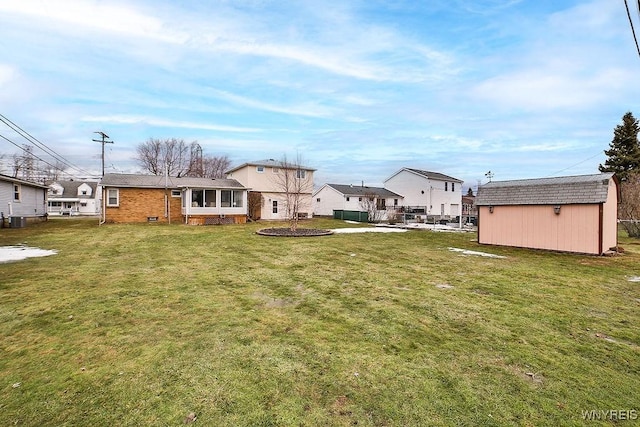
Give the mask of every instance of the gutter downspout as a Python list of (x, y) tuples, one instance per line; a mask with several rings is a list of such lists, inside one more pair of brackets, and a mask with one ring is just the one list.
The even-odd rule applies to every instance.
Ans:
[(188, 195), (189, 188), (187, 187), (185, 187), (185, 193), (184, 191), (185, 199), (185, 225), (188, 224), (188, 219), (190, 211), (189, 209), (190, 205), (186, 197), (187, 193)]
[(99, 225), (103, 225), (106, 221), (106, 201), (105, 197), (106, 191), (104, 185), (102, 188), (102, 200), (101, 205), (102, 203), (101, 210), (102, 210), (99, 222)]

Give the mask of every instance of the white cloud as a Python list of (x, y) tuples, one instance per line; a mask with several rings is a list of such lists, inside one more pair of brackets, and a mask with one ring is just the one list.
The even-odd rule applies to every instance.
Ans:
[(11, 65), (0, 64), (0, 86), (5, 86), (7, 85), (16, 77), (17, 73), (14, 67), (10, 66)]
[(176, 121), (143, 116), (125, 115), (112, 115), (110, 116), (85, 116), (80, 119), (85, 122), (93, 122), (107, 124), (145, 124), (150, 126), (154, 126), (172, 128), (182, 128), (229, 132), (261, 132), (261, 129), (245, 127), (240, 127), (181, 121)]
[(225, 91), (213, 89), (210, 91), (214, 96), (242, 106), (260, 110), (286, 114), (291, 115), (296, 115), (312, 117), (330, 117), (336, 115), (336, 110), (321, 106), (312, 102), (307, 102), (294, 106), (284, 107), (238, 95)]
[(40, 20), (42, 25), (49, 25), (64, 24), (68, 31), (75, 32), (79, 31), (78, 27), (82, 27), (82, 31), (93, 30), (100, 30), (118, 33), (124, 36), (131, 36), (156, 39), (166, 42), (177, 43), (184, 43), (187, 39), (187, 34), (170, 29), (160, 20), (130, 7), (93, 0), (69, 0), (52, 2), (47, 0), (21, 0), (0, 2), (0, 11), (9, 14), (25, 15)]

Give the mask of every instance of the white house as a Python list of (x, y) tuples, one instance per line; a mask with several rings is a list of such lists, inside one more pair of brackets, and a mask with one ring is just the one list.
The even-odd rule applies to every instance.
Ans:
[(462, 192), (462, 185), (463, 181), (440, 173), (410, 168), (402, 168), (384, 181), (384, 187), (388, 190), (403, 196), (404, 205), (407, 210), (418, 214), (445, 219), (453, 219), (461, 214)]
[(0, 216), (3, 222), (5, 218), (20, 218), (25, 220), (19, 222), (22, 227), (28, 218), (45, 218), (47, 205), (47, 186), (23, 180), (0, 174)]
[[(258, 161), (248, 162), (227, 171), (226, 174), (228, 179), (234, 179), (250, 190), (249, 197), (252, 205), (249, 210), (250, 217), (254, 219), (277, 220), (287, 219), (289, 210), (296, 209), (299, 217), (312, 217), (313, 213), (312, 195), (313, 191), (313, 175), (315, 169), (286, 161), (268, 159)], [(296, 202), (296, 207), (289, 206)], [(253, 200), (259, 200), (259, 203), (254, 203)]]
[(70, 215), (68, 216), (83, 215), (87, 215), (91, 216), (100, 214), (100, 192), (97, 182), (87, 182), (70, 180), (68, 181), (57, 181), (53, 182), (49, 185), (48, 202), (48, 214), (53, 216)]
[(360, 186), (336, 184), (325, 184), (313, 194), (314, 205), (313, 214), (320, 216), (333, 216), (334, 210), (353, 211), (365, 211), (370, 212), (375, 209), (377, 218), (372, 219), (386, 220), (388, 211), (403, 204), (403, 197), (387, 189), (379, 187)]

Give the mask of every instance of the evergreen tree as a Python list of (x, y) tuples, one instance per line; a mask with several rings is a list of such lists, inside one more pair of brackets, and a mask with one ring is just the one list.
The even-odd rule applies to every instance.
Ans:
[(614, 136), (609, 149), (604, 151), (608, 158), (603, 165), (599, 165), (600, 172), (614, 172), (621, 181), (625, 181), (630, 172), (640, 170), (640, 144), (638, 137), (640, 130), (640, 123), (631, 112), (627, 112), (622, 119), (623, 123), (614, 129)]

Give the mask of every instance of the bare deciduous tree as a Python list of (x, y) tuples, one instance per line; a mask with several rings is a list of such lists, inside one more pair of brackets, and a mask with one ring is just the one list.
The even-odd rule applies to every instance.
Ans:
[(264, 198), (261, 193), (252, 191), (248, 191), (248, 196), (247, 205), (248, 215), (251, 220), (256, 220), (260, 219), (260, 215), (261, 209), (264, 205)]
[(172, 176), (184, 176), (218, 178), (224, 177), (224, 173), (229, 167), (231, 163), (227, 156), (208, 156), (203, 154), (201, 146), (195, 140), (188, 145), (184, 140), (174, 138), (162, 140), (152, 138), (138, 146), (136, 160), (143, 169), (155, 175), (163, 175), (167, 173)]
[(31, 180), (34, 178), (35, 170), (35, 158), (33, 154), (33, 147), (25, 143), (22, 147), (22, 154), (13, 154), (12, 159), (12, 173), (13, 177), (19, 177), (27, 180)]
[(640, 238), (640, 171), (634, 171), (626, 174), (626, 178), (621, 184), (621, 200), (619, 206), (619, 210), (620, 222), (622, 226), (627, 232), (629, 237)]
[(226, 156), (205, 156), (203, 159), (203, 177), (212, 178), (225, 178), (225, 171), (228, 170), (231, 165), (230, 159)]
[(60, 178), (67, 168), (67, 165), (59, 161), (55, 161), (55, 165), (47, 164), (42, 168), (42, 178), (43, 182), (60, 180)]
[(137, 148), (137, 153), (136, 160), (141, 167), (147, 171), (155, 175), (163, 175), (166, 173), (173, 176), (180, 175), (186, 175), (189, 171), (191, 161), (190, 150), (191, 146), (181, 139), (172, 138), (163, 140), (150, 138), (149, 140), (141, 144)]
[(361, 209), (368, 213), (368, 221), (373, 223), (377, 223), (381, 221), (385, 214), (384, 208), (375, 193), (367, 193), (361, 198), (360, 205)]
[(295, 162), (290, 162), (285, 155), (279, 162), (278, 172), (273, 174), (274, 183), (279, 192), (284, 195), (285, 213), (286, 218), (289, 222), (291, 231), (297, 230), (299, 220), (303, 211), (308, 208), (309, 201), (303, 195), (312, 193), (313, 185), (311, 174), (307, 173), (307, 169), (302, 166), (302, 160), (299, 155)]

